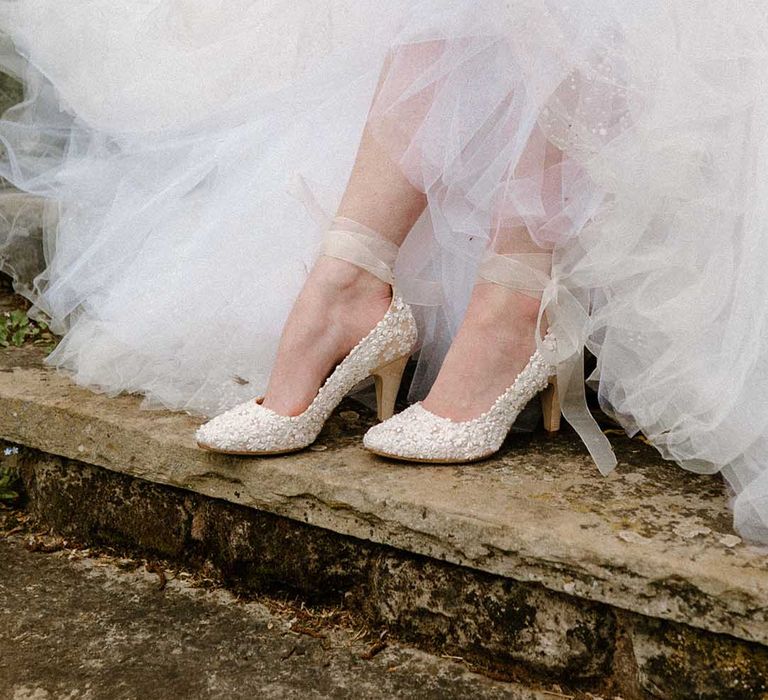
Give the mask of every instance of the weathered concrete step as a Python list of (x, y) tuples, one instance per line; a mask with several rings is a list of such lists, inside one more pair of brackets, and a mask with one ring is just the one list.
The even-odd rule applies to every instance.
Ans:
[(62, 550), (54, 554), (30, 553), (18, 542), (0, 542), (0, 698), (107, 698), (115, 700), (151, 697), (196, 700), (226, 698), (296, 700), (331, 698), (355, 700), (396, 698), (504, 700), (552, 700), (552, 696), (471, 673), (458, 663), (389, 643), (377, 654), (371, 638), (356, 639), (354, 630), (306, 613), (300, 624), (289, 608), (281, 615), (258, 602), (244, 603), (224, 591), (197, 588), (189, 578), (172, 577), (160, 591), (157, 576), (134, 563)]
[(281, 458), (243, 459), (210, 454), (195, 448), (192, 433), (199, 421), (184, 414), (138, 410), (138, 398), (127, 396), (110, 398), (73, 386), (67, 378), (38, 366), (39, 356), (34, 349), (5, 353), (0, 380), (0, 438), (155, 482), (177, 486), (345, 534), (522, 581), (536, 581), (553, 590), (768, 645), (768, 558), (758, 549), (738, 541), (731, 529), (726, 496), (720, 478), (687, 474), (639, 442), (613, 436), (621, 466), (609, 478), (602, 478), (574, 440), (569, 437), (513, 441), (499, 458), (470, 467), (410, 466), (377, 459), (359, 448), (362, 420), (348, 414), (335, 419), (312, 450)]
[(137, 397), (107, 398), (73, 386), (66, 378), (40, 367), (40, 354), (27, 350), (4, 353), (0, 367), (0, 438), (31, 448), (18, 455), (35, 511), (59, 531), (147, 548), (177, 558), (207, 558), (235, 582), (250, 587), (282, 585), (307, 595), (347, 596), (349, 604), (419, 644), (501, 666), (567, 680), (582, 689), (621, 691), (623, 697), (708, 698), (752, 698), (768, 692), (768, 605), (768, 563), (761, 552), (732, 536), (725, 494), (718, 478), (694, 476), (658, 459), (647, 445), (615, 436), (621, 464), (612, 477), (600, 478), (576, 441), (568, 436), (512, 440), (500, 458), (466, 468), (405, 466), (377, 459), (361, 451), (358, 440), (368, 421), (357, 412), (343, 411), (330, 422), (315, 449), (287, 457), (255, 460), (222, 457), (197, 450), (191, 435), (198, 421), (186, 415), (140, 411)]

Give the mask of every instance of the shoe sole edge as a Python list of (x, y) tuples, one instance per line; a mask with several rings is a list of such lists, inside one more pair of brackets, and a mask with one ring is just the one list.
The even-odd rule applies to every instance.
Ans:
[(460, 464), (472, 464), (486, 459), (494, 455), (497, 451), (487, 453), (477, 457), (467, 458), (443, 459), (433, 459), (409, 457), (392, 454), (366, 447), (365, 449), (372, 454), (392, 460), (412, 463), (435, 464), (453, 465)]
[(248, 451), (226, 450), (215, 448), (207, 445), (203, 443), (197, 442), (197, 446), (202, 450), (213, 453), (229, 455), (248, 456), (276, 456), (295, 453), (305, 449), (309, 446), (280, 450), (270, 451)]

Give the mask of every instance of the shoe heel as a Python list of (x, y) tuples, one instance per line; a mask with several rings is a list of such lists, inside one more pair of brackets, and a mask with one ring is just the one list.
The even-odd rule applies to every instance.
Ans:
[(559, 396), (556, 377), (552, 377), (549, 384), (541, 394), (541, 402), (543, 415), (544, 429), (549, 433), (553, 434), (559, 431), (561, 424), (561, 414)]
[(394, 415), (395, 403), (404, 371), (410, 356), (405, 355), (379, 368), (372, 373), (374, 378), (377, 401), (377, 414), (380, 421), (386, 420)]

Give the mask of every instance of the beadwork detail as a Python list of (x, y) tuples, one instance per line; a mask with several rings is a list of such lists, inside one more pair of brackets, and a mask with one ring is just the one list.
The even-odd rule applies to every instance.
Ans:
[[(457, 462), (466, 462), (484, 458), (498, 451), (517, 417), (529, 401), (547, 386), (556, 369), (537, 350), (513, 383), (497, 399), (489, 410), (475, 419), (460, 422), (436, 415), (425, 409), (419, 401), (402, 412), (368, 430), (364, 437), (364, 446), (377, 454), (414, 461)], [(554, 349), (554, 337), (548, 333), (543, 342), (546, 349)]]
[(383, 318), (353, 349), (327, 379), (310, 405), (302, 414), (292, 417), (280, 415), (264, 407), (255, 399), (242, 403), (219, 415), (199, 427), (195, 435), (199, 446), (217, 451), (253, 454), (272, 454), (299, 450), (314, 442), (328, 417), (349, 391), (379, 368), (412, 352), (417, 339), (417, 328), (411, 309), (394, 290), (393, 299), (389, 309)]

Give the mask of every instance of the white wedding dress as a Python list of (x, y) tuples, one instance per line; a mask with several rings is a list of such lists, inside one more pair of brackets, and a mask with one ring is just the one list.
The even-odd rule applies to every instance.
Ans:
[[(19, 242), (44, 219), (46, 266), (31, 285), (19, 287), (65, 336), (46, 362), (69, 371), (76, 382), (102, 392), (138, 391), (146, 405), (213, 415), (256, 394), (265, 387), (282, 325), (345, 186), (382, 68), (388, 69), (371, 112), (371, 125), (410, 179), (428, 194), (428, 211), (404, 244), (396, 270), (406, 296), (421, 307), (423, 346), (412, 395), (424, 393), (461, 318), (480, 258), (496, 230), (522, 227), (541, 245), (554, 246), (553, 274), (543, 300), (557, 335), (572, 415), (580, 415), (579, 358), (585, 346), (599, 359), (591, 378), (602, 406), (632, 433), (642, 431), (665, 457), (699, 473), (723, 472), (733, 490), (736, 528), (747, 538), (768, 542), (768, 151), (768, 21), (761, 3), (706, 0), (517, 0), (435, 0), (378, 2), (341, 0), (208, 0), (0, 0), (0, 67), (24, 80), (27, 97), (0, 120), (0, 174), (18, 189), (0, 191), (0, 266), (17, 271)], [(580, 430), (604, 472), (611, 460), (589, 426)], [(560, 149), (560, 159), (546, 160), (547, 142)]]

